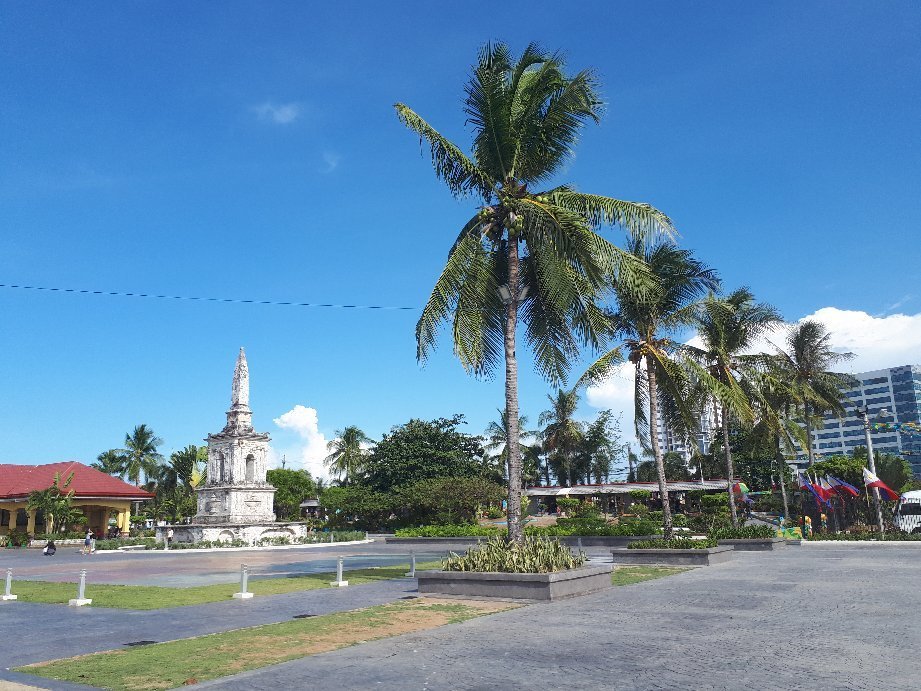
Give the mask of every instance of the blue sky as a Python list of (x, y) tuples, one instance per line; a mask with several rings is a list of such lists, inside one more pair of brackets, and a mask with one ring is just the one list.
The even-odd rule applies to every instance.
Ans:
[[(391, 104), (403, 100), (464, 148), (470, 142), (460, 105), (467, 72), (482, 42), (500, 38), (519, 51), (531, 40), (565, 52), (572, 69), (596, 68), (608, 106), (602, 125), (589, 127), (562, 177), (589, 191), (653, 203), (674, 218), (684, 244), (719, 270), (728, 289), (745, 284), (793, 321), (823, 309), (866, 366), (921, 362), (921, 300), (917, 283), (921, 174), (918, 124), (921, 120), (921, 9), (915, 2), (623, 3), (445, 3), (139, 3), (3, 4), (0, 19), (0, 283), (268, 300), (421, 306), (472, 203), (455, 201), (435, 178), (416, 138), (397, 122)], [(502, 381), (482, 382), (466, 377), (446, 342), (424, 370), (416, 364), (413, 330), (417, 312), (315, 309), (53, 294), (0, 288), (0, 462), (90, 461), (141, 421), (157, 430), (168, 453), (220, 429), (229, 402), (231, 369), (239, 346), (248, 349), (256, 426), (275, 435), (277, 453), (313, 464), (335, 429), (356, 423), (375, 437), (409, 418), (465, 414), (478, 433), (502, 405)], [(549, 387), (528, 373), (521, 381), (522, 410), (535, 422)], [(617, 407), (617, 395), (595, 394), (593, 403)]]

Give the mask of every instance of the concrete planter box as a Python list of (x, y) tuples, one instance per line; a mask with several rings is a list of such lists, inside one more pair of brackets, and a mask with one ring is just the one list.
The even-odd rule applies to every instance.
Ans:
[(619, 565), (655, 565), (678, 566), (707, 566), (731, 560), (734, 550), (731, 546), (718, 546), (714, 548), (698, 549), (612, 549), (613, 563)]
[(594, 592), (611, 586), (612, 566), (604, 564), (587, 566), (565, 571), (541, 574), (477, 572), (421, 571), (416, 572), (420, 594), (456, 595), (474, 597), (488, 597), (550, 601)]
[(782, 548), (786, 546), (786, 540), (783, 538), (777, 537), (773, 538), (745, 539), (727, 539), (718, 541), (718, 546), (729, 546), (738, 551), (771, 551)]

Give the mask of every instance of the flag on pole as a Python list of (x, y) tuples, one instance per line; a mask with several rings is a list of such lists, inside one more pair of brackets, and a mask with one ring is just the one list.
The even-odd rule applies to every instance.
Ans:
[(896, 501), (901, 496), (890, 488), (873, 473), (864, 467), (863, 472), (864, 482), (866, 487), (876, 487), (885, 498), (891, 501)]
[(855, 497), (859, 497), (859, 490), (853, 486), (833, 476), (825, 476), (829, 484), (830, 484), (834, 491), (843, 496), (846, 494)]
[(824, 487), (821, 483), (816, 476), (813, 479), (811, 483), (813, 487), (815, 493), (821, 498), (824, 503), (828, 504), (831, 492)]
[(818, 505), (824, 501), (823, 500), (816, 490), (816, 488), (810, 480), (808, 474), (800, 472), (799, 475), (799, 480), (800, 488), (803, 490), (809, 491), (814, 497)]

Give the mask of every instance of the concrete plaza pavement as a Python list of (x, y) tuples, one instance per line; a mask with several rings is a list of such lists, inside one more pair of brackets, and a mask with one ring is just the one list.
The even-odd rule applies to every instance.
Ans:
[(921, 553), (910, 548), (838, 547), (791, 547), (772, 553), (739, 552), (732, 562), (569, 600), (534, 605), (437, 629), (364, 644), (200, 684), (189, 688), (256, 691), (282, 688), (365, 689), (621, 688), (626, 689), (916, 689), (919, 676), (916, 654), (921, 648), (921, 588), (917, 587)]
[(279, 549), (242, 550), (222, 549), (206, 552), (182, 550), (161, 551), (101, 552), (86, 556), (80, 555), (79, 546), (62, 546), (53, 557), (43, 556), (40, 549), (0, 550), (0, 572), (12, 567), (15, 579), (77, 582), (81, 568), (87, 570), (87, 583), (184, 587), (234, 582), (239, 578), (240, 564), (247, 563), (252, 574), (283, 577), (287, 575), (335, 571), (337, 555), (346, 556), (345, 569), (354, 569), (408, 562), (410, 549), (416, 552), (418, 559), (441, 558), (450, 550), (459, 550), (458, 546), (449, 544), (413, 545), (386, 544), (382, 540), (366, 544), (325, 545)]

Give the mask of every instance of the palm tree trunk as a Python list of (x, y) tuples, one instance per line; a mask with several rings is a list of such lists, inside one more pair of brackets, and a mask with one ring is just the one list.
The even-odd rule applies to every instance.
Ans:
[(508, 247), (508, 287), (510, 295), (506, 309), (506, 317), (504, 338), (506, 379), (505, 384), (506, 412), (508, 424), (509, 477), (507, 519), (509, 540), (513, 542), (522, 542), (522, 533), (520, 521), (521, 497), (521, 460), (519, 442), (518, 370), (515, 346), (519, 289), (519, 261), (517, 236), (510, 232)]
[(785, 468), (786, 462), (781, 449), (781, 438), (778, 433), (776, 440), (776, 458), (779, 464), (780, 482), (781, 487), (784, 511), (784, 520), (789, 522), (789, 511), (788, 500), (786, 491), (785, 476)]
[(721, 410), (724, 452), (726, 467), (731, 518), (733, 527), (738, 527), (738, 519), (734, 497), (734, 493), (733, 488), (734, 482), (733, 478), (734, 472), (729, 439), (729, 412), (726, 406), (722, 405)]
[(647, 354), (646, 358), (649, 405), (649, 421), (650, 441), (656, 464), (659, 488), (663, 514), (663, 536), (666, 540), (672, 538), (672, 521), (670, 503), (667, 488), (664, 461), (658, 442), (658, 408), (656, 376), (651, 358)]
[(812, 431), (810, 415), (810, 409), (808, 403), (804, 405), (804, 416), (807, 441), (807, 449), (808, 467), (811, 467), (814, 463), (814, 456), (812, 446)]

